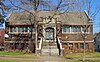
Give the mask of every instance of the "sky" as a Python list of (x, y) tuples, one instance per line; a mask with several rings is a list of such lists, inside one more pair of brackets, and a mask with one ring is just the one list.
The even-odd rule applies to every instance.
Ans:
[[(94, 16), (93, 25), (93, 33), (100, 32), (100, 11), (99, 11), (96, 16), (95, 18)], [(92, 0), (93, 6), (92, 10), (95, 11), (98, 7), (100, 9), (99, 5), (100, 7), (100, 0)], [(55, 2), (56, 4), (56, 0), (52, 0)], [(8, 4), (10, 3), (6, 3), (4, 4)]]
[[(93, 31), (94, 33), (99, 32), (100, 32), (100, 10), (99, 12), (96, 16), (94, 21), (93, 22)], [(99, 9), (100, 7), (100, 0), (94, 0), (94, 10), (96, 6), (97, 8), (97, 5)]]

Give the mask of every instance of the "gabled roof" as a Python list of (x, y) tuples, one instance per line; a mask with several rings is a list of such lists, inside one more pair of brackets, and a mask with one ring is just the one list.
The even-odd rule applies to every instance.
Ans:
[[(62, 24), (71, 25), (86, 25), (89, 19), (86, 14), (85, 12), (67, 12), (63, 14), (60, 14), (60, 16), (58, 12), (58, 15), (55, 15), (54, 18), (57, 18), (57, 20), (62, 22)], [(9, 18), (9, 22), (15, 24), (17, 24), (24, 23), (22, 24), (29, 23), (31, 22), (29, 20), (30, 14), (26, 12), (12, 12), (12, 13)], [(54, 11), (41, 11), (37, 13), (37, 21), (42, 21), (41, 17), (45, 17), (52, 16), (54, 15)], [(32, 15), (31, 19), (33, 23), (34, 21), (34, 17)]]

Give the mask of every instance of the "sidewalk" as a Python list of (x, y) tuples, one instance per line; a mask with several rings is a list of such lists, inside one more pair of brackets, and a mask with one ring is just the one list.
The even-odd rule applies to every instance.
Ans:
[(36, 61), (40, 60), (46, 62), (62, 62), (60, 61), (64, 60), (64, 58), (57, 56), (59, 57), (55, 56), (40, 56), (36, 58), (19, 58), (6, 56), (0, 56), (0, 59), (5, 59), (18, 60), (38, 60)]
[[(0, 59), (6, 59), (19, 60), (38, 60), (36, 61), (40, 60), (46, 62), (62, 62), (62, 60), (82, 60), (82, 58), (73, 58), (69, 59), (71, 58), (65, 59), (64, 57), (54, 56), (40, 56), (36, 58), (18, 58), (6, 56), (0, 56)], [(100, 60), (100, 58), (85, 58), (85, 60)]]

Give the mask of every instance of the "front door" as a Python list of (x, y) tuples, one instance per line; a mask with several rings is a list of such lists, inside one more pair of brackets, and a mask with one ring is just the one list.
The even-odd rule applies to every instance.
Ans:
[(53, 42), (54, 40), (54, 29), (50, 27), (49, 27), (47, 28), (46, 29), (46, 42)]

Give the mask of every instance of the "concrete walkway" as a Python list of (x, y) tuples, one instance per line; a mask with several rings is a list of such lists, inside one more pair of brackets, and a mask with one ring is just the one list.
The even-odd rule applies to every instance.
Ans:
[(62, 62), (60, 61), (64, 60), (64, 58), (57, 56), (40, 56), (36, 58), (32, 59), (34, 58), (18, 58), (6, 56), (0, 56), (0, 59), (5, 59), (18, 60), (41, 60), (45, 62)]
[(40, 56), (38, 59), (44, 60), (46, 62), (63, 62), (61, 61), (66, 59), (65, 58), (58, 56)]
[[(62, 62), (63, 59), (63, 61), (66, 60), (82, 60), (82, 58), (76, 58), (70, 59), (66, 59), (62, 57), (56, 56), (40, 56), (36, 58), (18, 58), (6, 56), (0, 56), (0, 59), (6, 59), (19, 60), (41, 60), (45, 62)], [(100, 58), (85, 58), (85, 60), (100, 60)]]

